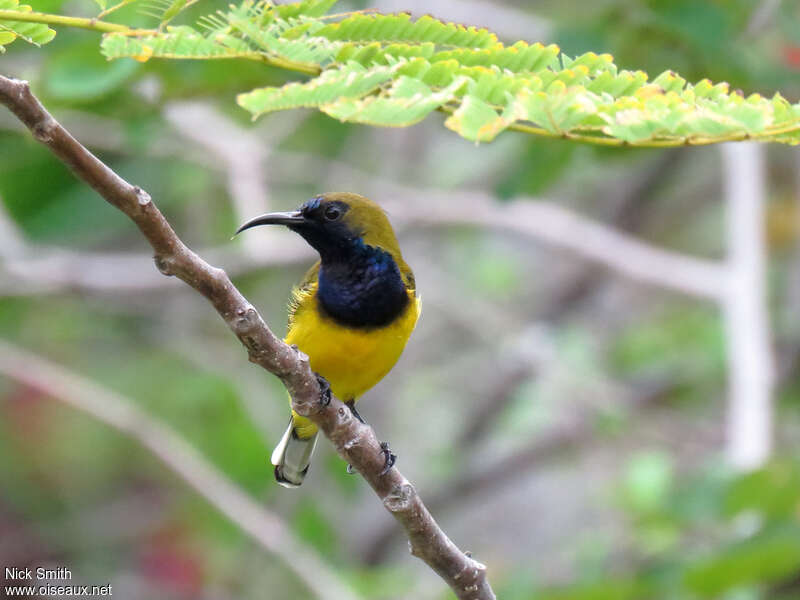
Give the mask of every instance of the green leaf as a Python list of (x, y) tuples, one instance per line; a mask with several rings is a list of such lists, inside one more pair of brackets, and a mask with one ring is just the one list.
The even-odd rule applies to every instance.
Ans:
[(756, 471), (741, 476), (732, 483), (725, 499), (725, 511), (730, 517), (749, 511), (754, 511), (771, 518), (792, 518), (800, 504), (800, 469), (796, 463), (786, 460), (774, 462)]
[(568, 88), (562, 81), (555, 81), (544, 91), (531, 92), (527, 89), (523, 89), (516, 97), (517, 113), (524, 119), (545, 130), (557, 135), (561, 135), (596, 113), (598, 97), (581, 87)]
[[(341, 44), (332, 42), (320, 37), (313, 37), (309, 34), (299, 38), (294, 37), (300, 30), (297, 21), (274, 21), (265, 27), (245, 11), (234, 10), (224, 16), (234, 32), (240, 32), (255, 50), (263, 51), (268, 55), (276, 55), (291, 61), (319, 65), (330, 62), (338, 52)], [(304, 30), (309, 31), (311, 23), (305, 23)], [(215, 31), (214, 39), (220, 34)]]
[(189, 0), (174, 0), (167, 5), (161, 16), (161, 23), (162, 25), (167, 23), (180, 13), (183, 9), (187, 7)]
[(106, 34), (101, 43), (101, 51), (106, 58), (112, 59), (129, 57), (143, 63), (151, 58), (196, 59), (245, 58), (257, 58), (258, 54), (244, 41), (231, 35), (218, 34), (213, 40), (188, 26), (169, 27), (167, 32), (145, 36), (136, 37), (116, 33)]
[(720, 553), (691, 566), (687, 571), (685, 579), (688, 587), (702, 596), (716, 598), (726, 591), (744, 585), (777, 581), (794, 573), (800, 566), (800, 530), (794, 525), (777, 532), (764, 534), (731, 547)]
[(392, 78), (398, 67), (375, 67), (369, 70), (357, 63), (349, 63), (338, 70), (327, 70), (319, 77), (305, 83), (291, 83), (279, 88), (275, 87), (260, 88), (238, 96), (236, 101), (255, 116), (282, 109), (304, 107), (318, 107), (332, 103), (339, 99), (356, 99), (365, 96)]
[(423, 82), (402, 74), (384, 94), (369, 96), (363, 99), (342, 98), (319, 108), (332, 117), (342, 120), (378, 126), (400, 127), (412, 125), (420, 121), (431, 112), (452, 99), (457, 91), (467, 82), (464, 78), (459, 79), (443, 90), (435, 92)]
[[(200, 24), (205, 31), (183, 25), (139, 36), (108, 34), (101, 47), (107, 58), (131, 57), (143, 62), (152, 57), (189, 59), (248, 58), (314, 75), (308, 81), (256, 89), (238, 96), (239, 104), (255, 115), (280, 110), (311, 106), (342, 121), (391, 126), (410, 126), (437, 108), (449, 113), (445, 126), (469, 140), (489, 141), (508, 128), (539, 135), (610, 145), (674, 146), (746, 139), (760, 139), (792, 143), (800, 143), (800, 104), (791, 104), (778, 95), (770, 99), (757, 95), (746, 97), (729, 91), (727, 84), (703, 80), (691, 85), (673, 71), (665, 71), (652, 80), (642, 71), (619, 70), (610, 55), (588, 52), (574, 57), (562, 54), (557, 46), (519, 42), (505, 47), (490, 31), (440, 21), (428, 15), (417, 19), (405, 14), (353, 13), (324, 17), (333, 0), (310, 0), (282, 5), (253, 0), (247, 0), (202, 18)], [(183, 6), (185, 0), (174, 0), (172, 6)]]
[(272, 10), (282, 19), (289, 19), (293, 17), (307, 16), (308, 17), (319, 17), (325, 14), (335, 5), (338, 0), (306, 0), (304, 1), (286, 4), (273, 5)]
[[(55, 31), (44, 24), (0, 19), (0, 52), (3, 52), (3, 46), (10, 44), (18, 38), (34, 45), (41, 46), (51, 41), (56, 35)], [(32, 7), (28, 5), (22, 5), (18, 4), (18, 0), (0, 0), (0, 10), (11, 10), (21, 12), (32, 12)]]
[(4, 51), (3, 46), (9, 44), (15, 40), (17, 36), (17, 34), (3, 26), (0, 26), (0, 51)]
[(507, 121), (491, 106), (476, 96), (472, 94), (465, 96), (459, 107), (445, 122), (445, 126), (469, 140), (480, 141), (491, 141), (502, 130), (507, 126)]
[(470, 49), (462, 49), (443, 51), (437, 53), (431, 58), (431, 62), (443, 60), (456, 60), (459, 64), (467, 66), (493, 66), (515, 72), (535, 72), (556, 65), (560, 49), (554, 44), (544, 46), (539, 43), (530, 45), (521, 41), (509, 47), (496, 46), (492, 48), (477, 51)]
[(410, 15), (404, 13), (391, 15), (373, 14), (355, 14), (336, 23), (330, 24), (317, 31), (315, 35), (332, 40), (368, 42), (428, 42), (447, 47), (488, 48), (496, 46), (498, 42), (496, 35), (487, 30), (450, 23), (444, 23), (426, 15), (416, 20), (412, 20)]

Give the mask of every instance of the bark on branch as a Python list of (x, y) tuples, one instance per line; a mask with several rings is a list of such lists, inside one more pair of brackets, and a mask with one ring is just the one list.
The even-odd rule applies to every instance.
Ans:
[(233, 285), (225, 272), (208, 264), (183, 243), (144, 190), (125, 181), (72, 137), (46, 110), (32, 93), (27, 82), (0, 76), (0, 101), (28, 127), (35, 138), (47, 147), (107, 201), (127, 215), (136, 225), (153, 248), (156, 267), (165, 275), (178, 277), (207, 298), (248, 351), (249, 359), (280, 378), (291, 395), (294, 410), (312, 419), (333, 444), (338, 454), (358, 471), (375, 491), (385, 507), (404, 528), (408, 536), (412, 554), (426, 562), (451, 588), (458, 598), (467, 600), (493, 600), (495, 596), (486, 578), (486, 567), (460, 550), (439, 527), (411, 484), (395, 467), (382, 477), (383, 458), (379, 441), (372, 429), (358, 421), (340, 400), (333, 398), (327, 406), (320, 403), (320, 386), (309, 365), (308, 357), (285, 344), (273, 334), (256, 310)]

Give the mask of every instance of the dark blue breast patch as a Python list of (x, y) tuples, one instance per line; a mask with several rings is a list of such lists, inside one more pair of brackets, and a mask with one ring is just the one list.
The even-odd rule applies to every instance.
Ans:
[(388, 325), (398, 317), (407, 306), (409, 299), (398, 266), (390, 254), (382, 249), (366, 245), (358, 238), (342, 255), (332, 259), (322, 258), (317, 295), (321, 312), (342, 324), (356, 328), (376, 328)]

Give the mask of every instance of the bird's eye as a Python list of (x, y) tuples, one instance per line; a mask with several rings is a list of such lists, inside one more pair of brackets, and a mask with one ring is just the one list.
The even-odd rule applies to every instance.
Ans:
[(325, 208), (324, 216), (327, 221), (335, 221), (341, 216), (342, 212), (340, 208), (334, 205), (330, 205)]

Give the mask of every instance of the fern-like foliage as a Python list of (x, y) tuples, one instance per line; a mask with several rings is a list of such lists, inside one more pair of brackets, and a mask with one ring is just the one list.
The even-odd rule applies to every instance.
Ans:
[(404, 14), (355, 13), (326, 17), (336, 0), (308, 0), (278, 6), (264, 0), (243, 0), (241, 4), (203, 18), (196, 27), (181, 26), (142, 35), (107, 33), (101, 47), (107, 58), (250, 58), (312, 75), (306, 82), (257, 89), (240, 95), (238, 103), (254, 115), (301, 107), (313, 107), (343, 121), (383, 126), (405, 126), (418, 122), (434, 111), (445, 112), (445, 126), (471, 141), (490, 141), (506, 128), (602, 144), (660, 145), (701, 144), (749, 138), (792, 143), (800, 143), (800, 104), (792, 104), (777, 94), (771, 98), (729, 91), (727, 84), (705, 81), (691, 85), (674, 72), (666, 72), (651, 80), (645, 72), (618, 70), (610, 55), (589, 53), (574, 58), (562, 54), (557, 46), (519, 42), (505, 47), (490, 31), (438, 21), (427, 16), (415, 20)]
[[(42, 45), (47, 43), (53, 39), (56, 33), (54, 30), (43, 24), (9, 20), (0, 20), (0, 53), (4, 52), (4, 46), (9, 44), (19, 39), (35, 45)], [(28, 5), (20, 5), (17, 0), (0, 0), (0, 10), (16, 11), (23, 12), (31, 12), (32, 8)]]

